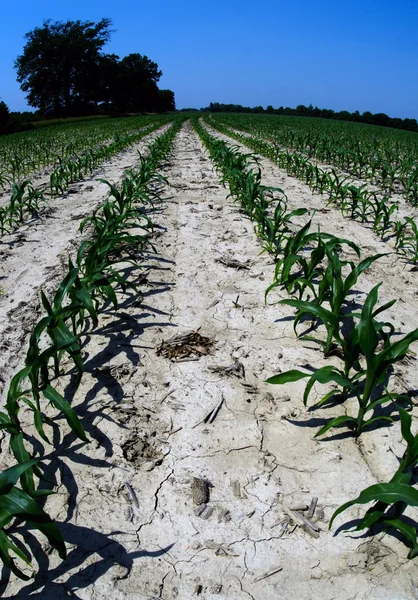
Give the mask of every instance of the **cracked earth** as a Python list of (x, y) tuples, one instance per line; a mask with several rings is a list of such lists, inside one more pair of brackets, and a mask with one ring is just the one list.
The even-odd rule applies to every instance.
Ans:
[[(85, 375), (76, 396), (79, 412), (92, 443), (86, 446), (71, 439), (50, 467), (59, 489), (48, 501), (49, 511), (59, 523), (70, 553), (66, 563), (61, 563), (53, 553), (39, 556), (41, 572), (32, 582), (3, 582), (3, 597), (62, 599), (164, 600), (201, 598), (207, 600), (294, 600), (408, 599), (416, 597), (417, 567), (406, 559), (407, 549), (394, 538), (379, 539), (327, 530), (330, 516), (338, 506), (375, 482), (379, 473), (370, 448), (381, 438), (366, 439), (362, 449), (349, 437), (322, 443), (313, 439), (318, 420), (304, 410), (299, 387), (279, 388), (263, 383), (267, 377), (305, 362), (318, 364), (318, 352), (296, 341), (286, 307), (264, 304), (264, 292), (273, 279), (274, 265), (258, 244), (251, 224), (240, 212), (220, 183), (207, 155), (188, 122), (178, 135), (175, 151), (164, 171), (169, 183), (162, 191), (162, 204), (153, 218), (160, 227), (155, 242), (156, 254), (147, 254), (141, 268), (130, 273), (140, 288), (140, 298), (129, 292), (122, 296), (119, 311), (106, 310), (84, 349), (88, 356)], [(214, 341), (209, 353), (173, 361), (156, 353), (161, 342), (196, 330)], [(319, 499), (309, 529), (295, 522), (295, 514), (305, 514), (313, 498)], [(270, 165), (267, 172), (269, 184), (281, 175)], [(396, 462), (396, 457), (388, 456), (388, 471)], [(230, 261), (238, 261), (249, 268), (235, 268)]]

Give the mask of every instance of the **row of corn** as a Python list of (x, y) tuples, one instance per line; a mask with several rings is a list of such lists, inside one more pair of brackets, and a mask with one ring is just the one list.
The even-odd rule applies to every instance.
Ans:
[(216, 120), (260, 138), (269, 140), (277, 150), (286, 148), (309, 158), (335, 167), (357, 178), (369, 180), (373, 184), (383, 188), (386, 194), (399, 193), (415, 205), (418, 201), (418, 170), (417, 166), (418, 144), (418, 136), (412, 132), (354, 123), (286, 116), (225, 114), (216, 116)]
[[(161, 116), (149, 115), (142, 115), (134, 117), (110, 118), (66, 119), (33, 130), (1, 136), (0, 141), (0, 190), (8, 189), (12, 184), (28, 178), (37, 172), (55, 165), (59, 159), (64, 160), (81, 154), (90, 147), (110, 143), (113, 139), (135, 133), (153, 124)], [(162, 122), (167, 122), (166, 118), (162, 117)]]
[[(213, 137), (195, 118), (193, 125), (206, 146), (224, 184), (228, 185), (232, 197), (240, 202), (243, 210), (254, 223), (256, 232), (263, 241), (264, 249), (273, 255), (276, 265), (273, 284), (266, 290), (266, 295), (277, 286), (284, 288), (291, 297), (279, 303), (296, 308), (294, 331), (302, 321), (311, 323), (310, 331), (300, 338), (316, 343), (322, 348), (325, 357), (332, 355), (340, 359), (341, 366), (327, 365), (312, 372), (306, 372), (295, 369), (281, 373), (267, 380), (271, 384), (282, 384), (307, 379), (303, 400), (306, 406), (314, 384), (327, 384), (327, 390), (315, 408), (323, 408), (344, 404), (348, 412), (346, 400), (356, 400), (355, 414), (345, 414), (329, 420), (315, 435), (322, 436), (332, 428), (346, 428), (357, 438), (365, 429), (393, 421), (394, 413), (401, 422), (401, 431), (406, 448), (395, 474), (389, 482), (373, 485), (362, 492), (359, 497), (338, 508), (331, 518), (330, 527), (338, 514), (355, 503), (374, 503), (357, 525), (358, 530), (371, 527), (387, 530), (397, 530), (410, 547), (409, 559), (418, 555), (417, 529), (402, 516), (407, 506), (418, 506), (418, 491), (414, 487), (413, 469), (418, 465), (418, 436), (411, 433), (410, 397), (391, 390), (389, 376), (393, 366), (405, 357), (412, 342), (418, 340), (418, 328), (402, 337), (392, 323), (381, 319), (381, 315), (394, 304), (394, 300), (378, 306), (379, 283), (370, 291), (362, 304), (353, 312), (350, 297), (362, 272), (383, 255), (376, 255), (360, 260), (360, 248), (350, 240), (339, 238), (321, 231), (311, 231), (311, 219), (298, 229), (292, 223), (293, 217), (308, 213), (303, 207), (289, 213), (284, 192), (277, 188), (266, 187), (261, 184), (261, 171), (254, 156), (242, 153), (235, 147)], [(356, 260), (342, 260), (340, 255), (343, 247), (357, 256)]]
[[(70, 184), (93, 172), (102, 163), (157, 129), (166, 121), (158, 119), (139, 132), (127, 133), (123, 135), (117, 135), (110, 143), (106, 141), (91, 146), (78, 155), (63, 158), (59, 156), (55, 159), (57, 164), (54, 168), (49, 177), (50, 196), (55, 196), (64, 193)], [(14, 182), (12, 186), (10, 201), (6, 206), (0, 207), (0, 236), (13, 231), (27, 218), (34, 217), (38, 214), (41, 203), (46, 202), (47, 198), (43, 190), (33, 188), (31, 180), (27, 179), (21, 182)]]
[[(329, 203), (339, 208), (344, 216), (372, 225), (373, 230), (383, 239), (393, 235), (395, 242), (395, 248), (397, 252), (406, 256), (408, 260), (414, 264), (418, 263), (418, 228), (413, 218), (407, 217), (400, 221), (392, 218), (398, 209), (396, 202), (391, 202), (389, 196), (379, 194), (374, 191), (367, 189), (367, 185), (354, 185), (347, 176), (341, 176), (333, 167), (330, 171), (322, 168), (312, 162), (310, 158), (298, 152), (280, 148), (269, 141), (253, 136), (244, 135), (227, 126), (221, 121), (212, 118), (207, 120), (215, 129), (235, 139), (260, 154), (272, 160), (289, 174), (301, 180), (314, 191), (323, 194), (327, 191), (329, 198)], [(415, 180), (418, 190), (418, 168), (411, 176), (411, 180)]]
[[(11, 380), (4, 409), (0, 414), (0, 428), (8, 433), (10, 449), (16, 464), (0, 473), (0, 556), (5, 566), (23, 580), (30, 576), (21, 569), (19, 562), (31, 566), (31, 554), (28, 546), (16, 541), (11, 527), (16, 521), (26, 523), (26, 527), (37, 530), (43, 534), (62, 559), (66, 557), (65, 542), (58, 528), (37, 500), (53, 493), (44, 474), (41, 457), (52, 459), (59, 438), (56, 434), (57, 419), (65, 418), (73, 433), (84, 442), (88, 442), (83, 426), (67, 395), (74, 395), (83, 373), (82, 339), (97, 323), (99, 310), (110, 302), (117, 308), (116, 288), (136, 287), (124, 278), (118, 269), (121, 262), (137, 264), (148, 245), (154, 227), (147, 213), (157, 198), (153, 190), (162, 177), (158, 171), (171, 150), (182, 120), (178, 120), (152, 144), (146, 157), (139, 155), (139, 165), (125, 172), (121, 186), (117, 187), (109, 183), (109, 196), (98, 209), (81, 223), (80, 231), (88, 231), (88, 238), (80, 246), (74, 259), (69, 258), (67, 272), (53, 298), (49, 298), (41, 291), (41, 299), (45, 314), (36, 324), (31, 332), (24, 366)], [(64, 357), (72, 366), (72, 384), (63, 395), (60, 390)], [(33, 425), (27, 430), (20, 417), (23, 408), (33, 416)], [(53, 449), (47, 455), (45, 451), (48, 447)]]

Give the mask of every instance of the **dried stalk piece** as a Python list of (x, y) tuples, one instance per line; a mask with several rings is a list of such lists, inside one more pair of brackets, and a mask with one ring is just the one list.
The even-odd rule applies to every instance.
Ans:
[(212, 423), (216, 417), (224, 401), (223, 395), (221, 398), (215, 406), (210, 412), (204, 419), (203, 422), (206, 423)]
[(282, 567), (280, 566), (273, 569), (254, 579), (253, 582), (254, 583), (258, 582), (271, 576), (281, 571), (282, 569)]
[(126, 481), (125, 480), (124, 484), (134, 508), (139, 509), (139, 504), (135, 493), (133, 489), (130, 484)]
[(318, 502), (318, 498), (317, 497), (313, 497), (307, 513), (307, 517), (308, 519), (312, 519), (314, 515), (317, 505)]
[(231, 486), (234, 497), (239, 498), (241, 498), (241, 489), (240, 482), (236, 480), (231, 482)]
[(295, 524), (301, 527), (307, 533), (314, 538), (319, 538), (319, 532), (320, 530), (318, 526), (314, 523), (299, 513), (288, 508), (284, 503), (283, 506), (283, 510), (292, 520)]
[(223, 264), (228, 267), (238, 269), (244, 269), (248, 270), (249, 269), (251, 265), (251, 261), (248, 259), (247, 261), (243, 262), (224, 256), (217, 260), (217, 262), (219, 262)]

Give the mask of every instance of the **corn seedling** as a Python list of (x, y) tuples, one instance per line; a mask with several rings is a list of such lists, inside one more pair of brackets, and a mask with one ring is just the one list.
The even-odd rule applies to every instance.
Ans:
[[(331, 427), (346, 425), (353, 429), (358, 437), (364, 428), (379, 420), (387, 420), (391, 421), (391, 417), (381, 416), (366, 418), (366, 413), (373, 412), (380, 406), (396, 400), (404, 401), (405, 395), (384, 393), (379, 391), (387, 378), (393, 365), (405, 357), (412, 342), (418, 340), (418, 329), (414, 330), (396, 342), (392, 342), (391, 338), (395, 332), (392, 324), (375, 320), (378, 315), (396, 302), (391, 301), (375, 310), (380, 283), (368, 294), (356, 324), (348, 335), (342, 336), (338, 317), (328, 310), (314, 305), (309, 308), (313, 315), (318, 316), (325, 324), (331, 339), (335, 339), (342, 349), (345, 369), (339, 369), (333, 366), (322, 367), (313, 374), (295, 370), (288, 371), (268, 379), (267, 383), (282, 384), (309, 377), (303, 399), (305, 406), (315, 381), (325, 385), (332, 382), (340, 386), (340, 401), (344, 402), (348, 395), (356, 396), (358, 403), (358, 411), (356, 416), (343, 416), (332, 419), (317, 432), (316, 436), (324, 435)], [(317, 405), (321, 406), (337, 395), (334, 389), (323, 396)], [(281, 301), (300, 309), (305, 308), (303, 303), (293, 300)], [(362, 357), (365, 363), (363, 367), (361, 363)]]
[(394, 530), (404, 537), (410, 548), (408, 559), (418, 557), (418, 550), (417, 529), (402, 518), (405, 509), (409, 506), (418, 506), (418, 490), (412, 487), (414, 482), (413, 477), (414, 470), (418, 464), (418, 433), (414, 436), (411, 431), (412, 418), (410, 414), (401, 407), (399, 408), (402, 435), (407, 447), (401, 459), (396, 473), (388, 483), (381, 483), (373, 485), (363, 490), (357, 498), (342, 505), (334, 513), (330, 521), (329, 528), (331, 528), (336, 517), (350, 507), (356, 504), (366, 504), (374, 502), (373, 506), (367, 510), (366, 514), (355, 527), (356, 531), (373, 528), (379, 531), (389, 531)]
[(405, 217), (404, 223), (396, 222), (396, 246), (398, 250), (404, 253), (413, 264), (418, 264), (418, 227), (414, 220), (409, 217)]

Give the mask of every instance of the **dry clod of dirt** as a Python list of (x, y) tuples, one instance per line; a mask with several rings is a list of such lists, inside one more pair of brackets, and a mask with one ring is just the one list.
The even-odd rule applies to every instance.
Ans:
[(194, 477), (193, 477), (191, 481), (191, 489), (192, 497), (194, 504), (199, 506), (203, 504), (207, 504), (209, 502), (210, 492), (210, 484), (206, 480)]

